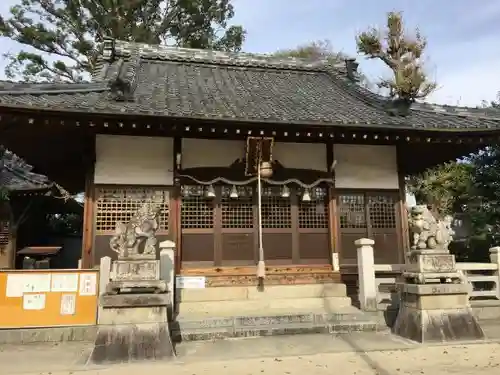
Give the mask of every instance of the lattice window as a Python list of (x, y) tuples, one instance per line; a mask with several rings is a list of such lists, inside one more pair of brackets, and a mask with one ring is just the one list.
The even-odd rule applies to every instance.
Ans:
[(368, 203), (368, 207), (370, 220), (370, 224), (372, 228), (396, 228), (396, 217), (395, 200), (394, 196), (386, 195), (370, 195), (367, 197)]
[(0, 248), (7, 246), (9, 244), (10, 232), (10, 226), (8, 221), (0, 221)]
[[(253, 228), (254, 222), (253, 188), (249, 187), (235, 187), (233, 188), (225, 186), (222, 189), (221, 205), (222, 223), (222, 228), (231, 228), (246, 229)], [(232, 197), (230, 196), (236, 189), (237, 197)]]
[(214, 209), (213, 200), (203, 197), (191, 196), (193, 197), (183, 197), (181, 205), (181, 227), (184, 229), (206, 229), (213, 228)]
[(262, 227), (267, 229), (276, 228), (292, 228), (291, 207), (291, 202), (289, 197), (281, 197), (281, 187), (266, 187), (262, 189), (262, 204), (261, 208), (262, 216)]
[(162, 233), (168, 231), (169, 215), (169, 191), (166, 189), (150, 188), (114, 188), (103, 187), (96, 190), (96, 219), (95, 228), (97, 233), (107, 233), (115, 231), (116, 223), (120, 221), (127, 224), (142, 205), (148, 202), (152, 202), (161, 206), (161, 212), (159, 218), (159, 227), (158, 232)]
[(340, 225), (341, 228), (350, 229), (363, 228), (367, 228), (366, 222), (365, 199), (363, 194), (343, 194), (338, 196), (338, 209)]
[(327, 196), (327, 189), (320, 187), (315, 187), (310, 193), (311, 201), (304, 201), (299, 198), (299, 228), (310, 229), (328, 229), (328, 213), (326, 200)]

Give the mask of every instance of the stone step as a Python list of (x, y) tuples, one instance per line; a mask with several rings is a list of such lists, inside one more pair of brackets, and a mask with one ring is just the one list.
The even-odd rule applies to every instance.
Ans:
[(351, 299), (348, 297), (327, 297), (321, 298), (318, 297), (314, 298), (262, 299), (248, 300), (203, 301), (181, 302), (178, 306), (178, 314), (196, 314), (208, 316), (244, 316), (251, 312), (258, 312), (276, 309), (295, 309), (299, 308), (304, 311), (312, 311), (320, 309), (327, 311), (333, 311), (343, 307), (351, 306)]
[(347, 333), (355, 331), (373, 331), (385, 329), (385, 326), (379, 324), (376, 320), (354, 308), (351, 306), (328, 312), (321, 310), (310, 312), (302, 312), (295, 309), (279, 309), (264, 311), (259, 315), (251, 315), (255, 312), (250, 312), (244, 316), (234, 316), (206, 317), (189, 314), (182, 314), (178, 316), (176, 322), (172, 323), (171, 332), (174, 340), (190, 341), (263, 336), (321, 333)]
[(324, 284), (279, 285), (266, 286), (262, 291), (255, 286), (225, 287), (215, 287), (200, 289), (178, 289), (176, 292), (176, 298), (178, 302), (225, 301), (245, 300), (286, 299), (323, 297), (346, 297), (346, 289), (345, 284), (337, 283), (326, 283)]

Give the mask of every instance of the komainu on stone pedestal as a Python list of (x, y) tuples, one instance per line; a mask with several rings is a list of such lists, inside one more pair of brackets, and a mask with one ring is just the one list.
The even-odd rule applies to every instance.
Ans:
[(409, 220), (412, 242), (411, 250), (403, 274), (404, 283), (399, 286), (401, 301), (397, 319), (393, 327), (393, 332), (403, 337), (420, 342), (471, 340), (484, 338), (484, 334), (470, 308), (468, 290), (468, 285), (464, 285), (462, 275), (456, 270), (455, 256), (449, 253), (448, 246), (452, 239), (451, 218), (447, 217), (443, 220), (437, 220), (425, 206), (417, 206), (412, 208)]
[(168, 323), (168, 308), (170, 301), (166, 281), (160, 279), (160, 261), (156, 260), (157, 248), (156, 231), (158, 227), (158, 217), (160, 210), (151, 204), (145, 204), (127, 224), (117, 223), (117, 232), (110, 242), (111, 249), (118, 253), (118, 259), (112, 263), (109, 282), (106, 287), (105, 292), (100, 298), (99, 323), (98, 335), (90, 359), (92, 363), (128, 362), (137, 360), (170, 358), (175, 356)]
[(156, 259), (157, 244), (156, 233), (159, 226), (159, 221), (160, 207), (152, 203), (146, 203), (136, 212), (128, 223), (117, 222), (114, 236), (110, 239), (110, 246), (113, 251), (118, 253), (118, 259), (136, 259), (141, 258)]

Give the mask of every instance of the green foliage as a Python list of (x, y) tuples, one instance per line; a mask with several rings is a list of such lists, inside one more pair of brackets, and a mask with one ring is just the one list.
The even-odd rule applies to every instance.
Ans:
[(490, 230), (494, 233), (500, 233), (500, 146), (491, 146), (472, 156), (471, 161), (474, 165), (474, 169), (473, 182), (477, 196), (478, 202), (476, 206), (477, 218), (479, 222), (489, 226)]
[[(279, 58), (292, 57), (309, 60), (323, 60), (327, 61), (331, 64), (341, 63), (350, 58), (351, 57), (341, 52), (336, 51), (329, 40), (319, 40), (321, 41), (316, 41), (306, 44), (300, 45), (296, 48), (290, 49), (279, 50), (272, 55)], [(370, 84), (364, 74), (358, 72), (359, 83), (367, 88)]]
[(408, 190), (415, 195), (417, 202), (430, 205), (435, 213), (441, 216), (464, 211), (463, 206), (467, 204), (471, 198), (473, 186), (472, 179), (473, 165), (467, 163), (449, 162), (427, 170), (421, 174), (409, 177), (407, 183)]
[(423, 99), (436, 89), (436, 83), (429, 80), (423, 69), (423, 64), (421, 60), (426, 46), (426, 41), (417, 29), (414, 36), (408, 36), (403, 28), (403, 21), (402, 14), (397, 12), (389, 12), (387, 18), (387, 29), (384, 33), (380, 30), (373, 28), (359, 34), (356, 39), (358, 52), (363, 54), (372, 59), (378, 59), (382, 61), (393, 71), (393, 78), (383, 80), (379, 83), (379, 87), (389, 89), (389, 95), (394, 98), (410, 103), (418, 99)]
[(336, 52), (333, 47), (329, 40), (321, 40), (301, 45), (293, 49), (289, 49), (279, 50), (272, 55), (279, 57), (293, 57), (305, 59), (316, 60), (328, 60), (334, 63), (343, 62), (348, 56), (341, 52)]
[(11, 79), (21, 78), (25, 81), (65, 81), (76, 82), (84, 80), (94, 68), (101, 42), (105, 37), (151, 44), (165, 44), (183, 47), (236, 51), (240, 50), (246, 33), (241, 26), (228, 26), (228, 22), (235, 14), (230, 0), (19, 0), (19, 4), (12, 6), (8, 16), (0, 16), (0, 36), (7, 37), (29, 48), (16, 54), (5, 54), (9, 61), (5, 73)]
[(487, 262), (490, 248), (495, 241), (495, 237), (490, 224), (494, 220), (488, 211), (484, 210), (484, 199), (481, 195), (483, 186), (479, 186), (477, 178), (480, 174), (481, 164), (475, 155), (465, 162), (449, 162), (427, 170), (419, 175), (409, 177), (407, 182), (408, 190), (414, 194), (419, 204), (428, 204), (433, 209), (433, 213), (441, 217), (448, 214), (452, 215), (461, 221), (463, 226), (461, 232), (466, 235), (450, 245), (450, 249), (459, 261), (478, 261)]
[(65, 213), (63, 214), (50, 214), (46, 216), (46, 221), (48, 229), (51, 234), (64, 235), (80, 235), (83, 227), (83, 218), (81, 214), (71, 213)]
[(491, 108), (500, 109), (500, 92), (498, 92), (495, 100), (491, 101), (482, 100), (481, 107), (484, 108)]
[(0, 203), (3, 202), (9, 201), (9, 192), (4, 186), (0, 186)]
[[(500, 239), (500, 145), (492, 145), (471, 156), (469, 161), (474, 165), (473, 176), (473, 183), (476, 195), (476, 204), (471, 207), (475, 211), (473, 216), (477, 226), (481, 227), (495, 238), (495, 240)], [(486, 108), (500, 109), (500, 92), (496, 100), (489, 103), (482, 103)]]

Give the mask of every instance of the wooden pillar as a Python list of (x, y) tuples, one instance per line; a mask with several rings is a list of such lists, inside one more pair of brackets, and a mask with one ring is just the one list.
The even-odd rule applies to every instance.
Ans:
[[(334, 271), (339, 271), (340, 251), (338, 231), (336, 199), (334, 184), (328, 189), (328, 220), (329, 226), (330, 248), (331, 263)], [(333, 142), (330, 141), (326, 143), (326, 163), (327, 169), (331, 174), (333, 180), (335, 179), (334, 160), (334, 151)]]
[(95, 192), (93, 180), (94, 175), (92, 167), (91, 171), (87, 171), (87, 175), (85, 181), (84, 204), (83, 230), (82, 243), (82, 250), (81, 259), (83, 268), (93, 268), (93, 256), (92, 251), (94, 240), (94, 198)]
[(400, 236), (402, 244), (401, 243), (402, 252), (400, 260), (400, 263), (405, 263), (406, 255), (409, 250), (409, 237), (408, 216), (408, 212), (406, 204), (405, 175), (401, 172), (399, 172), (399, 193), (400, 197), (399, 202), (400, 208), (399, 206), (400, 220), (401, 236)]
[(95, 135), (92, 135), (91, 139), (88, 139), (88, 147), (86, 151), (87, 160), (87, 168), (85, 178), (84, 205), (83, 230), (82, 237), (82, 242), (81, 263), (83, 268), (91, 268), (94, 266), (93, 251), (92, 253), (94, 242), (94, 228), (95, 214), (94, 216), (95, 200), (94, 171), (95, 165)]
[(401, 232), (400, 236), (401, 246), (401, 250), (398, 257), (400, 261), (399, 263), (405, 263), (406, 254), (409, 250), (409, 238), (408, 217), (408, 213), (406, 203), (405, 172), (404, 164), (402, 159), (402, 153), (399, 146), (397, 148), (397, 163), (398, 171), (399, 193), (399, 217), (400, 223), (399, 227)]
[(181, 269), (182, 261), (182, 246), (181, 223), (181, 189), (179, 179), (177, 176), (182, 166), (182, 138), (175, 136), (173, 144), (173, 154), (174, 165), (173, 167), (174, 171), (173, 175), (174, 185), (171, 191), (170, 206), (170, 219), (171, 231), (170, 235), (172, 239), (176, 244), (174, 257), (175, 261), (175, 273), (179, 274)]

